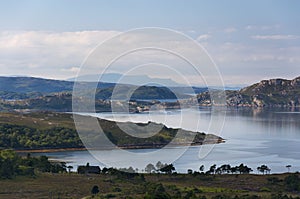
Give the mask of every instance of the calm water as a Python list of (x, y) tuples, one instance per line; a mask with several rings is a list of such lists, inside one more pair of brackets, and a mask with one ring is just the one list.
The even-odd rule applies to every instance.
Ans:
[[(210, 165), (215, 164), (219, 165), (224, 164), (236, 165), (241, 163), (248, 164), (256, 173), (256, 168), (262, 164), (266, 164), (271, 168), (273, 173), (287, 171), (285, 166), (289, 164), (292, 165), (291, 171), (300, 171), (300, 112), (297, 110), (290, 111), (284, 110), (262, 110), (240, 109), (231, 109), (219, 108), (215, 111), (208, 108), (199, 109), (187, 109), (179, 111), (159, 111), (140, 114), (117, 114), (105, 113), (95, 115), (98, 117), (111, 120), (121, 121), (144, 122), (152, 121), (165, 124), (169, 127), (177, 128), (180, 127), (188, 130), (208, 132), (216, 134), (226, 139), (225, 143), (214, 145), (197, 146), (189, 147), (186, 152), (175, 161), (174, 164), (178, 172), (185, 172), (189, 169), (198, 170), (201, 164), (205, 165), (205, 170), (209, 169)], [(144, 161), (137, 161), (117, 150), (93, 151), (93, 154), (110, 165), (106, 166), (125, 167), (132, 166), (141, 170), (149, 163), (155, 163), (159, 160), (167, 163), (171, 156), (175, 154), (180, 154), (182, 147), (176, 148), (165, 148), (159, 156), (151, 159), (144, 158)], [(86, 164), (88, 162), (92, 165), (97, 165), (104, 166), (99, 162), (87, 151), (75, 151), (71, 152), (45, 153), (53, 159), (67, 162), (77, 168), (78, 165)], [(138, 150), (128, 150), (132, 154), (141, 154), (154, 152), (156, 149), (142, 149)]]

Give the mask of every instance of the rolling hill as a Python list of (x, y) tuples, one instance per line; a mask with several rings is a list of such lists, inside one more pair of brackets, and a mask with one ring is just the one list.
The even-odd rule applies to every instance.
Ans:
[[(0, 76), (0, 91), (3, 91), (17, 93), (53, 93), (60, 92), (71, 91), (73, 90), (74, 82), (70, 81), (59, 80), (30, 77), (6, 77)], [(95, 84), (91, 82), (79, 82), (80, 86), (87, 89), (91, 88)], [(109, 83), (101, 82), (98, 84), (98, 88), (106, 88), (111, 87), (115, 85), (114, 83)]]

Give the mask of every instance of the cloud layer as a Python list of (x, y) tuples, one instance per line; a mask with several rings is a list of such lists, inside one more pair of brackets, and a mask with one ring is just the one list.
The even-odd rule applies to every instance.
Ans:
[[(219, 67), (224, 79), (227, 84), (248, 84), (264, 78), (284, 76), (288, 78), (300, 75), (300, 60), (299, 56), (300, 52), (299, 36), (291, 34), (256, 34), (252, 31), (278, 29), (278, 26), (271, 26), (259, 27), (250, 25), (240, 29), (233, 27), (226, 28), (219, 31), (196, 35), (196, 31), (192, 32), (193, 37), (204, 46)], [(79, 66), (94, 48), (100, 43), (120, 33), (119, 31), (101, 31), (54, 32), (38, 31), (4, 31), (0, 32), (0, 60), (1, 75), (22, 75), (39, 76), (51, 78), (64, 79), (75, 76), (79, 70)], [(122, 73), (133, 63), (139, 63), (143, 61), (148, 64), (152, 59), (164, 65), (164, 60), (160, 58), (161, 54), (157, 53), (148, 52), (145, 54), (137, 54), (134, 56), (128, 57), (117, 63), (121, 67), (120, 71), (113, 71)], [(143, 40), (144, 35), (138, 34), (133, 37), (129, 37), (121, 41), (124, 44), (130, 45), (134, 41)], [(176, 67), (186, 67), (176, 59), (166, 56), (168, 63)], [(171, 43), (177, 48), (183, 48), (185, 44), (175, 38)], [(106, 53), (110, 53), (119, 47), (117, 45), (107, 49)], [(164, 73), (155, 75), (159, 77), (173, 78)], [(183, 49), (188, 53), (194, 53), (189, 49)], [(188, 74), (192, 78), (196, 77), (192, 74)], [(158, 40), (157, 43), (162, 42)]]
[[(93, 48), (95, 48), (97, 44), (119, 33), (116, 31), (92, 31), (70, 32), (57, 32), (29, 31), (21, 31), (17, 32), (0, 32), (0, 58), (1, 60), (0, 65), (4, 70), (0, 71), (4, 74), (45, 76), (52, 77), (65, 78), (65, 76), (73, 76), (78, 71), (78, 67)], [(67, 70), (70, 74), (66, 74)]]
[(251, 37), (254, 39), (261, 40), (291, 40), (300, 39), (300, 37), (295, 35), (256, 35)]

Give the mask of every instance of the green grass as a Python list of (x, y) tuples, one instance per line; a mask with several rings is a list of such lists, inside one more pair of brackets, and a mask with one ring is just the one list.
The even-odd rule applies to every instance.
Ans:
[(271, 194), (278, 193), (286, 194), (290, 196), (297, 196), (298, 192), (286, 192), (283, 183), (273, 185), (269, 183), (268, 178), (272, 177), (276, 177), (283, 180), (288, 174), (272, 175), (239, 175), (237, 178), (236, 175), (215, 175), (212, 180), (206, 181), (201, 175), (197, 176), (182, 174), (173, 175), (151, 174), (144, 174), (145, 180), (138, 176), (129, 179), (107, 174), (93, 175), (81, 175), (73, 173), (71, 174), (54, 174), (42, 173), (34, 177), (19, 177), (9, 180), (0, 180), (0, 198), (5, 198), (9, 199), (14, 198), (75, 198), (91, 197), (91, 188), (95, 185), (99, 186), (100, 192), (96, 198), (106, 198), (104, 197), (121, 198), (129, 197), (136, 198), (143, 198), (152, 189), (156, 187), (161, 183), (168, 194), (172, 196), (179, 191), (183, 196), (192, 191), (197, 197), (202, 196), (209, 198), (214, 196), (221, 195), (231, 196), (256, 195), (262, 198), (271, 198)]

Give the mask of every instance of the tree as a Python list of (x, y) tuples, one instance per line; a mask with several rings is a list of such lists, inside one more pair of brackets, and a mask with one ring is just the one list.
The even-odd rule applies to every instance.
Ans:
[(94, 185), (91, 191), (92, 194), (95, 195), (99, 193), (100, 191), (99, 192), (99, 187), (96, 185)]
[(159, 160), (156, 164), (156, 168), (159, 170), (164, 167), (164, 163), (163, 165)]
[(215, 173), (216, 174), (222, 174), (222, 172), (221, 167), (217, 167), (219, 168), (216, 168)]
[(260, 165), (258, 168), (257, 166), (257, 171), (260, 172), (262, 172), (264, 175), (264, 171), (261, 169)]
[(66, 172), (66, 166), (64, 162), (55, 162), (51, 163), (46, 156), (34, 157), (32, 157), (29, 155), (25, 158), (18, 155), (12, 150), (0, 150), (0, 178), (11, 178), (18, 175), (28, 175), (33, 176), (34, 174), (34, 170), (38, 170), (42, 172), (51, 172), (53, 173)]
[(203, 172), (205, 168), (204, 165), (202, 165), (199, 167), (199, 171), (202, 172)]
[(220, 167), (221, 168), (221, 172), (224, 173), (230, 173), (231, 171), (231, 166), (229, 164), (225, 164)]
[(230, 170), (231, 173), (233, 174), (237, 173), (238, 169), (238, 167), (236, 165), (235, 167), (231, 167)]
[(286, 167), (288, 170), (288, 172), (290, 172), (290, 168), (293, 166), (289, 165), (286, 165)]
[(188, 169), (187, 172), (188, 174), (192, 174), (193, 172), (193, 170), (192, 169)]
[(48, 157), (44, 156), (40, 156), (38, 159), (38, 164), (37, 162), (36, 168), (42, 172), (50, 172), (51, 170), (51, 164), (48, 159)]
[(170, 165), (167, 165), (160, 169), (160, 171), (166, 173), (167, 174), (171, 174), (173, 170), (174, 172), (175, 170), (175, 166), (174, 168), (173, 164), (168, 164)]
[(67, 169), (66, 162), (60, 162), (59, 165), (60, 166), (59, 171), (63, 172), (68, 170), (65, 169)]
[(262, 173), (265, 174), (270, 173), (271, 169), (267, 167), (269, 166), (266, 165), (262, 165), (259, 167), (257, 167), (257, 170)]
[(69, 165), (67, 168), (69, 173), (71, 173), (71, 171), (73, 168), (73, 166)]
[(17, 161), (18, 157), (16, 153), (12, 150), (0, 150), (0, 178), (12, 178), (16, 173), (18, 165), (17, 166)]
[(145, 171), (148, 173), (151, 173), (156, 170), (156, 169), (153, 164), (149, 163), (151, 164), (149, 164), (145, 167)]
[(102, 170), (103, 175), (104, 174), (108, 173), (109, 169), (106, 167), (105, 166)]
[(238, 172), (239, 170), (240, 174), (248, 174), (253, 171), (252, 169), (247, 166), (243, 164), (240, 164), (238, 167)]
[(215, 164), (211, 166), (208, 172), (210, 174), (214, 174), (216, 170), (216, 164)]

